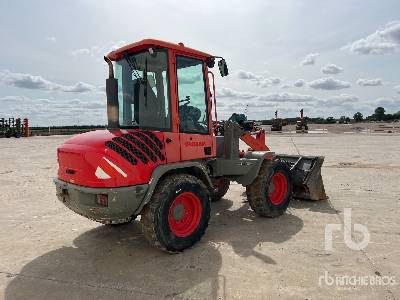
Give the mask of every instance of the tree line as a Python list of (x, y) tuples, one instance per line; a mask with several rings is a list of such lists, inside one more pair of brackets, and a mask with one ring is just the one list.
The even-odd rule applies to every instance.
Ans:
[[(305, 117), (308, 123), (326, 124), (343, 123), (341, 124), (356, 122), (354, 123), (363, 122), (370, 122), (389, 121), (387, 122), (396, 121), (400, 121), (400, 111), (393, 114), (386, 114), (386, 110), (382, 107), (377, 107), (374, 111), (374, 113), (368, 116), (364, 116), (361, 112), (356, 112), (352, 117), (346, 116), (341, 116), (340, 118), (336, 118), (331, 116), (326, 118), (320, 117), (313, 118), (309, 117)], [(294, 124), (300, 118), (296, 117), (297, 118), (284, 118), (290, 124)], [(264, 125), (271, 125), (272, 119), (270, 120), (263, 120), (262, 123)]]

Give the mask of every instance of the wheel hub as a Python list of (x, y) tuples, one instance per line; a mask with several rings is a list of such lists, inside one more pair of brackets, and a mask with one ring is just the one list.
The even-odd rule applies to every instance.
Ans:
[(286, 177), (285, 174), (280, 171), (278, 171), (272, 176), (271, 181), (268, 188), (268, 194), (270, 199), (272, 203), (276, 205), (280, 205), (283, 202), (287, 195), (288, 191), (288, 182)]
[(173, 217), (175, 221), (179, 221), (183, 218), (185, 210), (184, 205), (181, 203), (180, 203), (174, 207), (173, 212)]
[(169, 209), (168, 220), (169, 225), (171, 232), (175, 235), (179, 237), (186, 237), (192, 234), (198, 227), (200, 223), (202, 215), (202, 207), (200, 199), (194, 193), (190, 192), (185, 192), (178, 195), (173, 201)]

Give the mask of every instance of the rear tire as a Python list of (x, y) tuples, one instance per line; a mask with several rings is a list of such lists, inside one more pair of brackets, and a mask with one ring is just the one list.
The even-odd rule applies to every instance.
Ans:
[(211, 196), (211, 200), (212, 202), (216, 202), (220, 200), (226, 194), (228, 190), (230, 185), (230, 181), (228, 178), (224, 177), (219, 177), (221, 178), (215, 179), (213, 180), (214, 188), (214, 190)]
[(262, 164), (258, 175), (254, 181), (250, 185), (246, 186), (246, 192), (248, 201), (251, 208), (258, 214), (265, 217), (277, 217), (283, 214), (286, 210), (292, 198), (292, 189), (293, 185), (288, 167), (283, 163), (279, 161), (273, 161), (265, 160)]
[(209, 222), (210, 216), (210, 202), (208, 190), (202, 181), (195, 177), (187, 174), (176, 174), (163, 179), (157, 186), (150, 201), (144, 208), (142, 212), (141, 219), (144, 235), (151, 244), (165, 251), (171, 252), (182, 251), (196, 243), (204, 234)]

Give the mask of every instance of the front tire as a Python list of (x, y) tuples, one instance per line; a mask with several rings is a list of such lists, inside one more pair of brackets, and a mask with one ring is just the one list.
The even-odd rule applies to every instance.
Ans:
[(265, 160), (262, 164), (258, 175), (254, 181), (250, 185), (246, 186), (246, 192), (248, 201), (251, 208), (258, 214), (265, 217), (277, 217), (283, 214), (286, 210), (292, 198), (292, 189), (293, 185), (288, 167), (283, 163), (279, 161), (271, 161)]
[(153, 245), (165, 251), (171, 252), (182, 251), (196, 243), (204, 234), (210, 218), (210, 202), (208, 190), (202, 181), (195, 177), (187, 174), (178, 174), (169, 176), (161, 181), (157, 186), (150, 201), (143, 209), (141, 219), (144, 234), (147, 240)]

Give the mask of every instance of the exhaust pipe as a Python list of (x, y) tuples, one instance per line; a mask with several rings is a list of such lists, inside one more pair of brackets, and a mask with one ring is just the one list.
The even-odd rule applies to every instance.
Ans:
[(110, 129), (119, 129), (119, 113), (118, 90), (118, 80), (114, 77), (114, 73), (112, 61), (104, 55), (104, 59), (107, 63), (109, 68), (109, 78), (106, 79), (106, 87), (107, 103), (107, 107), (108, 127)]

